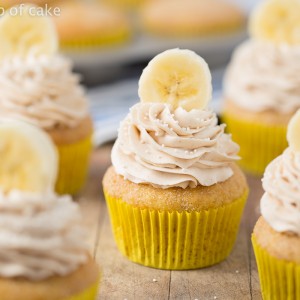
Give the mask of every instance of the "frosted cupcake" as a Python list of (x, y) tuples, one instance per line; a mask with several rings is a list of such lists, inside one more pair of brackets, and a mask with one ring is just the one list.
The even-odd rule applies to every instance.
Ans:
[(27, 300), (95, 300), (97, 293), (99, 274), (98, 268), (89, 255), (88, 247), (85, 242), (86, 230), (81, 226), (82, 220), (78, 205), (72, 202), (71, 197), (67, 196), (58, 197), (53, 191), (56, 175), (58, 158), (55, 147), (48, 135), (36, 127), (22, 122), (12, 121), (0, 123), (1, 148), (0, 153), (0, 287), (1, 300), (14, 300), (18, 299)]
[(300, 71), (300, 40), (297, 36), (297, 30), (300, 31), (300, 24), (297, 20), (300, 13), (300, 5), (298, 1), (292, 0), (287, 1), (281, 0), (267, 0), (254, 11), (250, 23), (251, 38), (238, 48), (234, 54), (226, 75), (224, 84), (225, 94), (225, 99), (223, 116), (234, 139), (241, 147), (241, 166), (251, 173), (261, 175), (269, 162), (282, 153), (287, 146), (286, 137), (287, 123), (300, 106), (300, 80), (298, 75)]
[(57, 192), (75, 194), (81, 189), (85, 181), (92, 144), (91, 140), (92, 132), (92, 122), (89, 114), (88, 103), (83, 90), (79, 83), (79, 77), (72, 73), (72, 65), (69, 60), (57, 54), (57, 39), (53, 24), (45, 17), (34, 17), (29, 14), (29, 6), (25, 6), (22, 16), (13, 17), (7, 14), (0, 21), (0, 39), (1, 43), (0, 56), (0, 118), (7, 117), (29, 122), (41, 128), (49, 134), (57, 147), (59, 154), (60, 167), (56, 187)]
[(263, 299), (300, 299), (300, 109), (292, 119), (288, 128), (288, 138), (290, 147), (285, 150), (283, 154), (270, 163), (265, 172), (263, 180), (263, 185), (265, 192), (261, 200), (261, 213), (262, 215), (255, 226), (252, 238), (259, 273)]
[(108, 206), (115, 239), (121, 252), (132, 261), (148, 266), (163, 269), (195, 269), (215, 264), (223, 260), (229, 255), (235, 240), (248, 191), (245, 177), (235, 163), (239, 148), (224, 131), (224, 125), (217, 125), (216, 114), (205, 108), (211, 96), (211, 76), (207, 65), (201, 57), (188, 50), (173, 49), (162, 53), (154, 58), (143, 72), (139, 84), (139, 95), (142, 102), (135, 105), (120, 126), (118, 138), (112, 150), (112, 166), (106, 172), (103, 183), (105, 196)]

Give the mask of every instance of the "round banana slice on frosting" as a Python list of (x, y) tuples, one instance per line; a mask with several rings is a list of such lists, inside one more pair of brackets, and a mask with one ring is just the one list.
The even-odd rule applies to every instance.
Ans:
[(300, 153), (300, 110), (298, 110), (295, 115), (294, 115), (290, 121), (288, 126), (287, 137), (288, 142), (290, 146), (294, 151), (299, 151)]
[(161, 53), (155, 57), (149, 62), (148, 66), (144, 69), (139, 81), (139, 96), (142, 102), (157, 102), (171, 104), (174, 108), (181, 107), (188, 111), (194, 109), (202, 109), (206, 107), (211, 98), (212, 93), (211, 74), (208, 66), (204, 59), (199, 56), (194, 52), (189, 50), (173, 49)]
[[(16, 6), (14, 10), (8, 9), (4, 16), (0, 18), (0, 60), (6, 57), (17, 56), (24, 57), (29, 53), (37, 55), (45, 54), (46, 55), (52, 55), (58, 50), (58, 41), (55, 26), (50, 18), (45, 16), (38, 16), (35, 11), (37, 6), (26, 4), (28, 5)], [(11, 14), (13, 10), (15, 14)]]
[(250, 32), (253, 37), (263, 40), (269, 41), (280, 44), (282, 43), (294, 45), (300, 44), (300, 0), (266, 0), (261, 3), (254, 11), (250, 19)]
[(23, 122), (10, 120), (0, 121), (0, 190), (4, 192), (8, 192), (15, 189), (30, 192), (44, 192), (50, 189), (54, 189), (58, 168), (58, 155), (55, 147), (52, 141), (48, 135), (38, 128)]

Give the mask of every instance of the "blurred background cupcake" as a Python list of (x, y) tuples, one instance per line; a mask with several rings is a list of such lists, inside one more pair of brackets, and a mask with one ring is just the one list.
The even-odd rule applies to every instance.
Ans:
[(152, 0), (143, 5), (139, 16), (142, 29), (151, 34), (167, 37), (193, 37), (226, 33), (240, 29), (243, 27), (245, 20), (244, 14), (239, 6), (225, 0), (189, 0), (185, 1), (177, 0)]
[(66, 193), (73, 194), (77, 193), (85, 183), (92, 144), (92, 135), (93, 127), (89, 112), (89, 105), (83, 89), (79, 84), (79, 77), (72, 73), (72, 63), (67, 59), (57, 54), (58, 43), (54, 25), (50, 19), (46, 17), (31, 16), (31, 6), (27, 5), (22, 8), (22, 14), (14, 17), (7, 12), (0, 20), (0, 38), (1, 42), (0, 55), (0, 86), (2, 91), (0, 97), (0, 118), (13, 118), (31, 123), (43, 129), (49, 134), (56, 145), (59, 153), (59, 172), (56, 187), (57, 192), (62, 194)]
[(130, 23), (128, 18), (125, 13), (120, 10), (104, 4), (102, 2), (90, 1), (68, 0), (70, 1), (61, 1), (58, 6), (60, 9), (60, 15), (53, 18), (56, 25), (60, 41), (60, 44), (63, 49), (76, 50), (86, 50), (90, 48), (109, 47), (121, 44), (129, 40), (131, 33)]
[(300, 199), (300, 109), (291, 120), (288, 127), (288, 136), (289, 146), (284, 153), (271, 162), (266, 169), (263, 180), (263, 185), (265, 192), (261, 200), (261, 216), (255, 226), (252, 238), (258, 268), (263, 299), (300, 299)]
[(235, 52), (225, 78), (224, 95), (225, 101), (223, 115), (225, 121), (228, 125), (228, 129), (233, 135), (233, 139), (241, 145), (241, 165), (248, 171), (255, 174), (261, 175), (269, 162), (281, 153), (287, 147), (286, 136), (287, 124), (291, 117), (300, 106), (300, 80), (298, 75), (300, 71), (300, 39), (299, 35), (300, 27), (299, 17), (300, 13), (300, 1), (292, 0), (287, 1), (281, 0), (267, 0), (256, 8), (251, 17), (249, 26), (251, 38), (238, 48)]

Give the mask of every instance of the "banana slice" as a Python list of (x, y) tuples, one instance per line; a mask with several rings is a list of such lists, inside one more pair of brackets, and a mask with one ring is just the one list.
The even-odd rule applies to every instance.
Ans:
[(290, 146), (294, 151), (299, 151), (300, 153), (300, 110), (298, 110), (295, 115), (294, 115), (290, 121), (288, 126), (287, 137), (288, 142)]
[(250, 32), (252, 36), (258, 39), (269, 41), (276, 43), (284, 43), (294, 45), (300, 45), (300, 0), (266, 0), (261, 3), (254, 11), (250, 19)]
[(44, 192), (50, 189), (54, 189), (58, 168), (58, 157), (56, 149), (48, 135), (38, 128), (23, 122), (9, 120), (0, 122), (0, 189), (4, 192), (8, 192), (15, 189), (30, 192)]
[(56, 52), (58, 48), (58, 40), (54, 24), (49, 17), (37, 16), (36, 13), (37, 6), (31, 5), (15, 6), (16, 11), (18, 8), (18, 14), (12, 15), (10, 10), (7, 11), (4, 16), (0, 18), (0, 60), (6, 57), (18, 55), (16, 56), (24, 57), (29, 53), (37, 55), (45, 54), (46, 55), (50, 55)]
[(143, 71), (139, 81), (139, 96), (142, 102), (158, 102), (171, 104), (174, 108), (181, 107), (188, 111), (194, 109), (202, 109), (206, 107), (211, 98), (212, 93), (211, 74), (207, 63), (199, 56), (195, 52), (188, 50), (172, 49), (161, 53), (152, 59), (148, 65)]

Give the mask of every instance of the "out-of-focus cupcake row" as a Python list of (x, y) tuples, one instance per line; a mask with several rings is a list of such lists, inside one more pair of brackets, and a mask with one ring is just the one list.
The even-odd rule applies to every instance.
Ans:
[[(136, 0), (120, 1), (115, 0), (97, 1), (70, 0), (58, 1), (29, 1), (45, 8), (52, 7), (59, 7), (59, 16), (53, 16), (59, 35), (61, 47), (67, 50), (102, 48), (108, 46), (115, 46), (128, 43), (135, 38), (135, 35), (140, 33), (149, 34), (161, 38), (180, 38), (192, 37), (196, 38), (206, 36), (220, 35), (233, 32), (242, 29), (245, 23), (245, 15), (239, 7), (226, 0), (201, 1), (193, 0), (184, 1), (178, 0), (148, 0), (140, 1)], [(0, 6), (9, 9), (9, 6), (28, 2), (24, 1), (11, 0), (13, 1), (0, 1)]]

